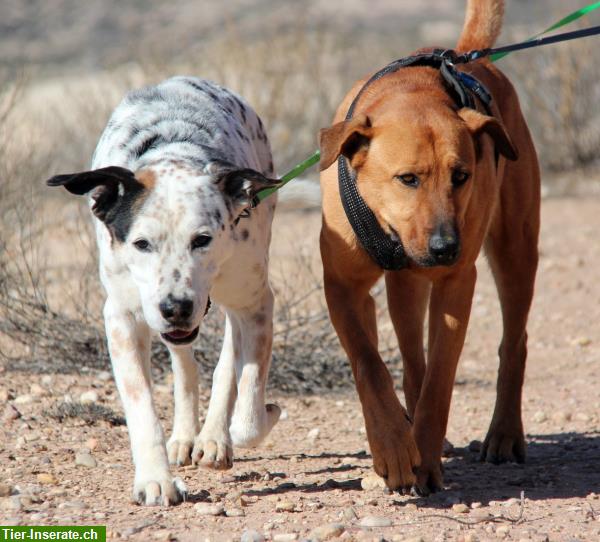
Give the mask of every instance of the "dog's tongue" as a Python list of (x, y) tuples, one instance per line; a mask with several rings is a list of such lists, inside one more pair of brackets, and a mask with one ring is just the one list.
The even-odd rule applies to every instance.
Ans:
[(185, 338), (193, 333), (191, 332), (193, 331), (179, 330), (175, 330), (165, 335), (169, 337), (177, 340)]

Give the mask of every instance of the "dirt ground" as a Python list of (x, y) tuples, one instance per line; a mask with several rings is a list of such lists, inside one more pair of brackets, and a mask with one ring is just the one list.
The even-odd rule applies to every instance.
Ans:
[[(0, 493), (0, 524), (106, 524), (110, 537), (137, 540), (272, 540), (281, 542), (299, 539), (465, 541), (506, 539), (544, 541), (600, 540), (600, 285), (597, 271), (600, 266), (600, 199), (545, 199), (537, 292), (529, 326), (529, 359), (523, 406), (528, 443), (527, 464), (494, 466), (477, 462), (477, 449), (487, 429), (493, 407), (500, 320), (493, 282), (482, 260), (469, 333), (459, 368), (448, 431), (449, 446), (444, 461), (446, 490), (426, 499), (385, 493), (373, 477), (360, 407), (354, 391), (316, 396), (269, 394), (285, 411), (282, 419), (259, 450), (237, 450), (233, 469), (223, 474), (187, 467), (177, 470), (190, 491), (189, 501), (173, 508), (146, 508), (129, 502), (133, 472), (126, 429), (118, 420), (88, 423), (80, 417), (56, 418), (60, 402), (84, 400), (122, 413), (110, 372), (82, 371), (80, 375), (37, 374), (0, 368)], [(285, 250), (281, 238), (297, 230), (315, 251), (319, 220), (317, 214), (282, 213), (276, 221), (274, 257)], [(155, 397), (168, 434), (171, 422), (172, 405), (169, 381), (156, 386)], [(201, 417), (209, 398), (203, 393)]]

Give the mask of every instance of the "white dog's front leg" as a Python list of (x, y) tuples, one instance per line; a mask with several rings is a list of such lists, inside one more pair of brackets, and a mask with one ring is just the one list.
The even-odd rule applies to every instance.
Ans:
[(169, 469), (162, 428), (154, 408), (151, 391), (150, 360), (150, 336), (148, 327), (143, 323), (137, 322), (132, 315), (120, 313), (113, 309), (107, 300), (104, 312), (106, 329), (110, 354), (115, 378), (124, 409), (128, 427), (135, 470), (135, 477), (133, 495), (136, 501), (150, 505), (159, 504), (167, 505), (174, 504), (185, 498), (187, 489), (181, 480), (173, 477)]
[(191, 346), (179, 347), (169, 346), (174, 378), (174, 415), (173, 432), (167, 444), (169, 464), (186, 465), (190, 463), (194, 440), (198, 432), (199, 427), (198, 420), (198, 367)]
[(234, 403), (236, 397), (235, 360), (239, 353), (240, 334), (239, 329), (227, 313), (223, 346), (218, 363), (214, 371), (210, 401), (204, 425), (196, 439), (192, 456), (194, 461), (205, 467), (216, 469), (228, 469), (232, 467), (233, 454), (229, 428)]
[(243, 447), (252, 447), (257, 445), (266, 437), (278, 420), (281, 413), (280, 408), (274, 404), (265, 404), (265, 391), (271, 359), (271, 355), (273, 328), (272, 320), (273, 314), (273, 294), (268, 286), (264, 295), (262, 304), (256, 309), (236, 312), (236, 320), (239, 324), (241, 335), (241, 356), (236, 357), (236, 370), (238, 394), (230, 429), (233, 445)]

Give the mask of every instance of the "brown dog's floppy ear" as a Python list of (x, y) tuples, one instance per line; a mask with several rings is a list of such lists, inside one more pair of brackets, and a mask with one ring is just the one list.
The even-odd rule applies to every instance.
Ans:
[(464, 108), (458, 111), (458, 115), (462, 118), (467, 125), (473, 136), (477, 136), (483, 133), (487, 133), (493, 140), (499, 152), (508, 159), (514, 161), (518, 159), (518, 152), (511, 140), (502, 123), (494, 117), (485, 115), (471, 108)]
[(321, 157), (319, 166), (321, 171), (327, 169), (340, 155), (344, 155), (350, 160), (360, 151), (367, 151), (373, 132), (370, 119), (367, 115), (361, 114), (347, 121), (343, 121), (335, 124), (329, 128), (321, 129), (319, 133), (319, 141)]
[(55, 176), (45, 182), (49, 186), (62, 186), (70, 192), (77, 195), (89, 194), (93, 201), (92, 211), (98, 219), (108, 224), (112, 222), (116, 213), (121, 206), (116, 204), (121, 200), (126, 203), (130, 203), (140, 191), (144, 189), (144, 185), (136, 179), (133, 172), (125, 168), (114, 166), (83, 172)]

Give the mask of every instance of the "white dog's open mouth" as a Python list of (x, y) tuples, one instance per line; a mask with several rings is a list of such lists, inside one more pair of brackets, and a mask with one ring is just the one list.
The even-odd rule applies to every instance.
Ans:
[(197, 338), (199, 331), (199, 326), (191, 330), (182, 330), (180, 329), (174, 330), (168, 333), (161, 333), (161, 337), (168, 342), (172, 344), (179, 345), (183, 345), (188, 344), (192, 342)]

